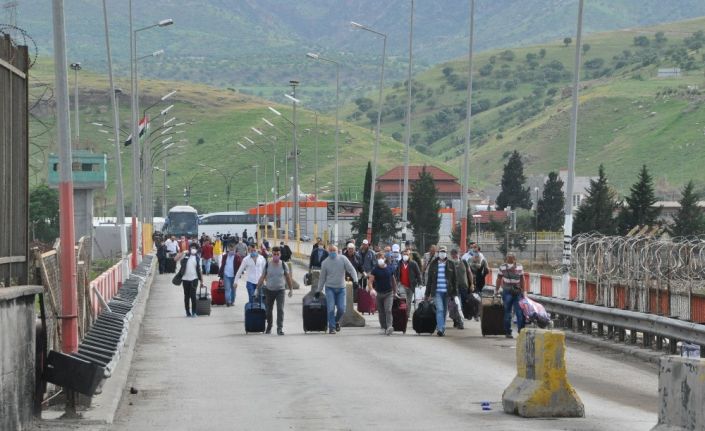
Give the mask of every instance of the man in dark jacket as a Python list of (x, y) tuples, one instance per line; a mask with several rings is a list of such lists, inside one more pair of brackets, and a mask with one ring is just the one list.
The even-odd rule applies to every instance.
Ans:
[(437, 332), (437, 336), (444, 336), (448, 301), (457, 295), (457, 291), (456, 272), (454, 263), (448, 259), (447, 248), (441, 246), (436, 256), (427, 265), (427, 280), (425, 296), (426, 301), (433, 297), (436, 308)]
[(421, 272), (418, 265), (410, 256), (410, 250), (406, 249), (402, 254), (402, 259), (396, 268), (395, 277), (401, 287), (403, 287), (407, 302), (407, 314), (409, 311), (412, 300), (415, 290), (415, 288), (421, 284)]
[(309, 268), (309, 272), (313, 268), (319, 268), (322, 266), (322, 262), (328, 257), (328, 253), (325, 249), (321, 244), (315, 244), (312, 252), (310, 257)]
[(289, 262), (291, 259), (292, 255), (292, 251), (290, 247), (282, 241), (280, 243), (281, 256), (281, 260), (285, 262)]

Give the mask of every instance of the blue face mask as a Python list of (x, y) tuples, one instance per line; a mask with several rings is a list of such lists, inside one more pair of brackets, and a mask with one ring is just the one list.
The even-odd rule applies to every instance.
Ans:
[(330, 257), (334, 259), (336, 258), (337, 254), (337, 252), (330, 252), (329, 254), (329, 258)]
[(250, 255), (252, 258), (256, 258), (258, 254), (257, 252), (251, 252)]

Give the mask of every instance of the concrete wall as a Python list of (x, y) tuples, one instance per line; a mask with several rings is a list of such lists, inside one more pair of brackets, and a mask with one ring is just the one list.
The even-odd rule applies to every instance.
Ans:
[[(100, 225), (93, 228), (93, 257), (97, 259), (102, 259), (113, 258), (120, 255), (120, 241), (119, 228), (114, 225)], [(131, 239), (131, 230), (129, 226), (125, 226), (127, 241), (129, 246)]]
[(7, 288), (0, 288), (0, 430), (22, 430), (27, 429), (32, 425), (35, 384), (35, 326), (36, 322), (35, 307), (35, 294), (42, 291), (42, 287), (34, 286), (19, 286)]

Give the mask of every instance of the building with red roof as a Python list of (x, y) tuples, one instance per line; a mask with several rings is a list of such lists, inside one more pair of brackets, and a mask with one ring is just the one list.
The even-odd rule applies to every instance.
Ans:
[[(446, 205), (442, 206), (450, 206), (454, 200), (460, 200), (462, 187), (457, 177), (435, 166), (429, 165), (413, 165), (409, 167), (409, 192), (417, 180), (424, 167), (433, 176), (435, 185), (438, 192), (438, 199)], [(401, 207), (404, 177), (404, 166), (400, 165), (391, 169), (377, 178), (375, 190), (384, 194), (386, 203), (391, 207)], [(468, 192), (472, 193), (472, 189), (468, 189)]]

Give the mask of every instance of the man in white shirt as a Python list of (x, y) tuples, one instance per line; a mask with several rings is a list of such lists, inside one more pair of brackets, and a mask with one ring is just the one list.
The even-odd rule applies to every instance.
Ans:
[(254, 293), (260, 278), (264, 270), (266, 263), (266, 259), (260, 255), (257, 251), (256, 245), (252, 244), (248, 247), (248, 255), (243, 259), (234, 281), (234, 285), (236, 285), (244, 270), (247, 272), (247, 282), (246, 286), (248, 292), (249, 302), (252, 302), (254, 298)]
[(166, 240), (164, 244), (169, 257), (173, 258), (176, 253), (178, 253), (178, 244), (176, 241), (175, 236), (172, 235), (171, 237)]

